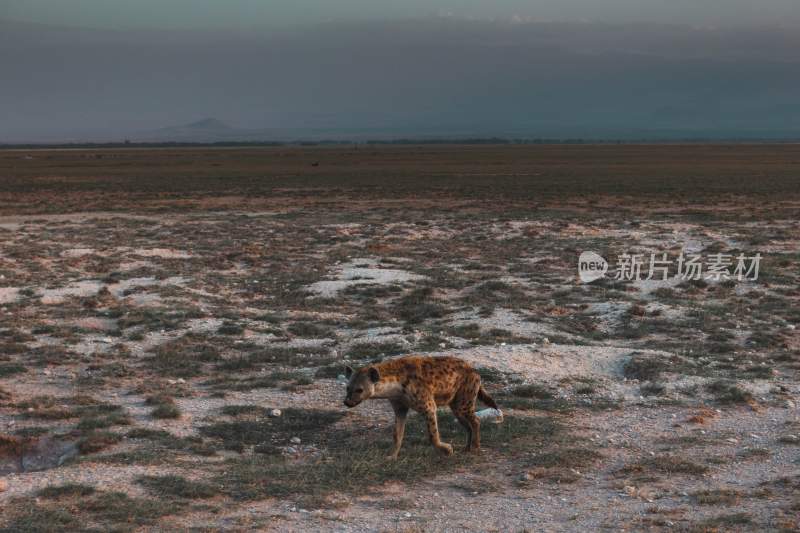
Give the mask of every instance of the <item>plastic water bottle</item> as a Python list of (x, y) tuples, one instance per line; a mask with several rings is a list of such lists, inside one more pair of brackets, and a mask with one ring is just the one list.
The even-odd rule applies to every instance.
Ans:
[(484, 420), (491, 421), (498, 424), (502, 422), (504, 417), (502, 411), (497, 409), (491, 408), (487, 408), (476, 412), (475, 414), (479, 419)]

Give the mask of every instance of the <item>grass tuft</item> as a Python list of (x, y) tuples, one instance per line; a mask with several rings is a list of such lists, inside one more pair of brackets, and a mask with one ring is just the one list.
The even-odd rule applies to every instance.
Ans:
[(169, 475), (163, 476), (143, 476), (138, 478), (137, 482), (146, 488), (147, 490), (155, 495), (163, 497), (172, 497), (188, 499), (202, 499), (211, 498), (219, 494), (219, 490), (211, 484), (198, 481), (191, 481), (181, 476)]

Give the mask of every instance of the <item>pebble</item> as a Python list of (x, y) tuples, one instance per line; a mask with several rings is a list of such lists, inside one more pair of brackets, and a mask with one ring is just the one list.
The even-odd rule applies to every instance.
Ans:
[(301, 443), (301, 439), (298, 437), (293, 437), (290, 439), (290, 443), (293, 444), (297, 445)]
[(279, 417), (282, 415), (282, 411), (279, 409), (272, 409), (269, 414), (273, 417)]

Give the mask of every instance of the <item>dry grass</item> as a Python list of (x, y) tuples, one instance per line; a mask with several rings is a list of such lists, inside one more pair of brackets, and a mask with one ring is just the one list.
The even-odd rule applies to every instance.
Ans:
[[(0, 312), (0, 422), (15, 424), (0, 440), (14, 459), (43, 442), (77, 446), (77, 466), (125, 468), (153, 465), (167, 472), (135, 479), (136, 497), (86, 485), (53, 486), (0, 513), (0, 529), (37, 530), (169, 528), (167, 515), (196, 512), (193, 501), (219, 499), (225, 517), (243, 501), (272, 497), (325, 507), (336, 491), (355, 496), (395, 482), (413, 488), (420, 479), (475, 469), (488, 472), (487, 490), (543, 490), (536, 480), (579, 484), (585, 471), (602, 478), (606, 451), (571, 432), (592, 433), (595, 411), (629, 406), (604, 396), (621, 387), (658, 416), (663, 405), (698, 407), (690, 427), (709, 433), (702, 438), (660, 442), (660, 446), (702, 452), (703, 461), (670, 454), (638, 457), (640, 446), (613, 446), (609, 457), (625, 456), (610, 476), (667, 483), (714, 475), (715, 447), (724, 445), (709, 404), (727, 414), (766, 396), (767, 406), (790, 400), (800, 361), (793, 325), (800, 321), (797, 261), (800, 149), (796, 146), (692, 146), (485, 146), (284, 147), (241, 149), (107, 150), (99, 160), (93, 151), (41, 151), (28, 160), (19, 152), (0, 151), (0, 289), (16, 291)], [(335, 379), (347, 365), (409, 352), (441, 352), (458, 349), (494, 356), (478, 368), (485, 385), (507, 413), (505, 425), (484, 424), (485, 456), (444, 459), (433, 453), (417, 420), (410, 423), (400, 461), (385, 462), (391, 432), (362, 412), (344, 415)], [(575, 260), (581, 250), (596, 250), (610, 259), (634, 247), (672, 252), (689, 238), (711, 252), (765, 251), (761, 283), (741, 287), (735, 283), (686, 282), (645, 293), (632, 284), (609, 279), (588, 285), (575, 283)], [(564, 346), (585, 348), (588, 359), (609, 347), (621, 348), (626, 362), (608, 374), (551, 379), (547, 369), (505, 366), (504, 354), (555, 353)], [(308, 293), (309, 284), (336, 279), (341, 266), (355, 260), (363, 268), (400, 270), (423, 277), (377, 284), (356, 278), (348, 288), (323, 298)], [(771, 448), (794, 450), (794, 427), (728, 458), (754, 467), (783, 456)], [(756, 516), (720, 515), (697, 526), (715, 528), (765, 525)], [(739, 493), (691, 493), (702, 505), (732, 505)], [(497, 478), (529, 468), (541, 475), (521, 488)], [(444, 438), (459, 445), (464, 433), (449, 416), (441, 416)], [(481, 492), (476, 481), (458, 486), (462, 492)], [(693, 383), (676, 388), (670, 380), (685, 378)], [(0, 468), (19, 469), (12, 459)]]

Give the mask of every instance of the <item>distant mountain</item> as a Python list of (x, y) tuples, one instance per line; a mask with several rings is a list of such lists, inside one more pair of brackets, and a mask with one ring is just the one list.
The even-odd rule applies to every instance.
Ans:
[(232, 138), (239, 139), (243, 132), (216, 118), (210, 117), (186, 124), (161, 128), (153, 131), (139, 133), (132, 136), (135, 141), (156, 141), (163, 142), (167, 141), (186, 142), (209, 142), (222, 141)]
[[(216, 118), (206, 118), (188, 124), (166, 127), (148, 131), (142, 131), (126, 136), (127, 140), (138, 142), (183, 142), (196, 143), (219, 142), (261, 142), (294, 141), (351, 140), (388, 139), (396, 137), (396, 131), (378, 128), (332, 128), (328, 127), (276, 128), (242, 128), (234, 127)], [(446, 131), (445, 135), (456, 137), (465, 136), (459, 131)], [(415, 134), (425, 138), (427, 131), (410, 131), (409, 134)], [(433, 137), (443, 133), (438, 130)]]
[(225, 123), (215, 118), (207, 118), (179, 127), (186, 130), (195, 131), (212, 131), (229, 130), (234, 129)]

